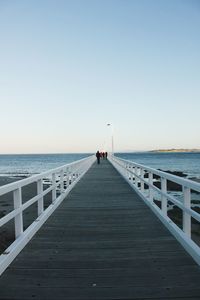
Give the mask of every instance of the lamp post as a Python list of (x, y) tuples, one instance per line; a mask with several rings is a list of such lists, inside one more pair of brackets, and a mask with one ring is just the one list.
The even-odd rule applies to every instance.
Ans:
[(114, 156), (114, 134), (113, 125), (110, 123), (106, 123), (108, 124), (106, 125), (111, 127), (111, 139), (112, 153)]

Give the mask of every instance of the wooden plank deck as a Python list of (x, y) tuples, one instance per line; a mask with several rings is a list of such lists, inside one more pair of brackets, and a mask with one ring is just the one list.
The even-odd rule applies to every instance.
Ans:
[(21, 300), (38, 299), (42, 300), (77, 299), (170, 299), (200, 299), (200, 268), (185, 251), (125, 181), (107, 161), (103, 161), (99, 166), (95, 163), (57, 210), (44, 225), (41, 229), (0, 278), (0, 299), (16, 299)]

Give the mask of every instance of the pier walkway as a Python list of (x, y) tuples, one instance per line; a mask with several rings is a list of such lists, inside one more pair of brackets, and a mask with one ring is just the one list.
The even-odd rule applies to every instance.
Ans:
[(152, 212), (107, 160), (103, 160), (100, 165), (94, 164), (67, 197), (13, 262), (0, 278), (0, 299), (16, 299), (21, 300), (38, 299), (42, 300), (77, 299), (124, 299), (200, 299), (200, 268)]

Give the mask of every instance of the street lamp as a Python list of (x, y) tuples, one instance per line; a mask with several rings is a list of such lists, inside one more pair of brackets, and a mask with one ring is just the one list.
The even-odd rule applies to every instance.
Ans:
[(111, 127), (111, 139), (112, 151), (113, 156), (114, 154), (114, 132), (113, 125), (110, 123), (106, 123), (108, 124), (106, 125)]

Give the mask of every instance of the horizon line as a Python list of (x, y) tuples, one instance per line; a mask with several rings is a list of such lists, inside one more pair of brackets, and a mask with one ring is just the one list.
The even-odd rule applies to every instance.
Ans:
[[(184, 152), (184, 149), (186, 152), (199, 151), (200, 153), (200, 149), (198, 148), (159, 148), (159, 149), (133, 150), (118, 150), (113, 153), (128, 153), (147, 152), (154, 152), (158, 151), (162, 152), (167, 151), (180, 151)], [(78, 151), (73, 152), (69, 151), (71, 152), (32, 152), (22, 153), (24, 152), (16, 153), (17, 152), (9, 153), (0, 153), (0, 155), (52, 155), (50, 154), (55, 155), (61, 154), (59, 155), (66, 154), (89, 154), (96, 153), (96, 151), (90, 151), (76, 152)], [(109, 150), (108, 153), (110, 152)]]

